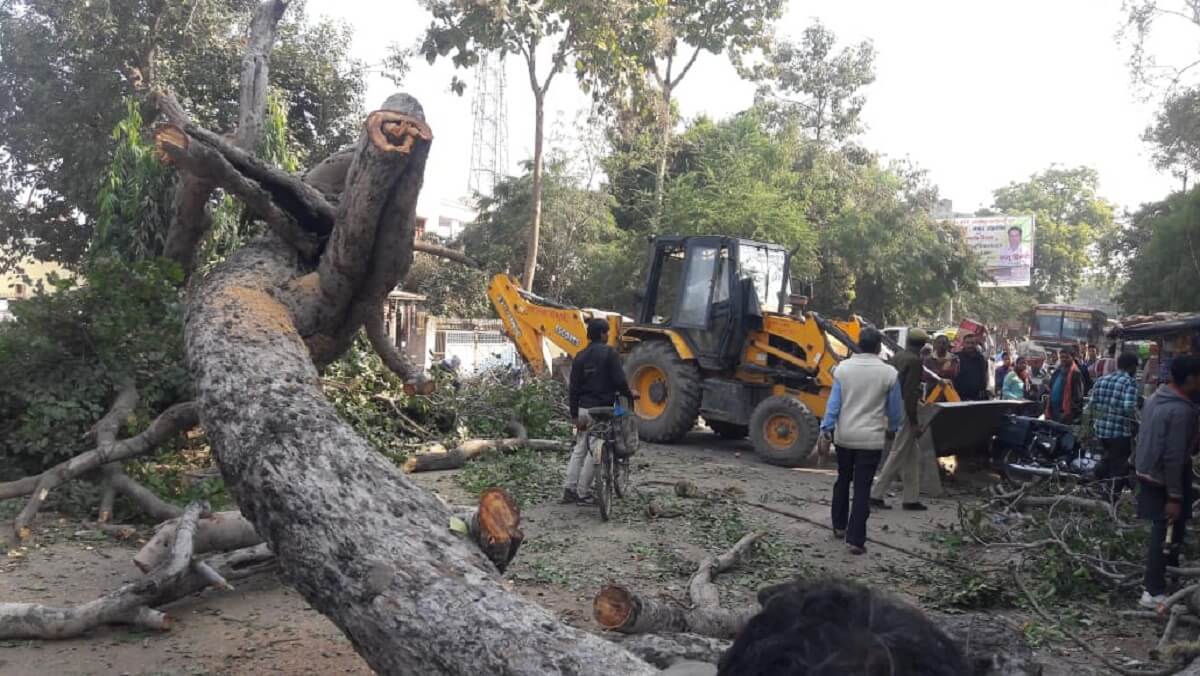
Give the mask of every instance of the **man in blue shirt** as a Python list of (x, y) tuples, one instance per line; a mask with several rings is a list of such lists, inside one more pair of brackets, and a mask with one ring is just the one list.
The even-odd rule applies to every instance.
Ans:
[(1123, 352), (1117, 360), (1117, 370), (1101, 377), (1094, 384), (1088, 406), (1093, 422), (1093, 431), (1104, 448), (1104, 457), (1096, 468), (1096, 479), (1108, 482), (1105, 487), (1111, 500), (1115, 503), (1126, 486), (1132, 488), (1131, 471), (1129, 460), (1132, 449), (1133, 423), (1138, 404), (1139, 386), (1134, 377), (1139, 362), (1135, 354)]
[[(831, 513), (835, 537), (844, 537), (851, 554), (865, 554), (866, 524), (870, 509), (870, 495), (871, 485), (885, 447), (890, 446), (903, 419), (902, 395), (897, 371), (878, 357), (883, 335), (877, 330), (869, 328), (862, 331), (859, 341), (860, 352), (839, 363), (834, 372), (834, 383), (821, 426), (823, 449), (831, 443), (837, 448), (838, 476), (834, 486)], [(853, 507), (849, 502), (853, 482)]]

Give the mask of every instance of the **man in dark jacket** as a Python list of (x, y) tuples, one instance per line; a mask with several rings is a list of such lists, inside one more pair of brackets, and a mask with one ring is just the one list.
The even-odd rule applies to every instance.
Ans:
[(877, 480), (871, 491), (871, 506), (882, 509), (890, 509), (884, 498), (898, 472), (903, 483), (902, 509), (919, 511), (927, 509), (919, 500), (920, 478), (919, 454), (917, 442), (920, 435), (918, 411), (925, 371), (920, 353), (928, 340), (927, 334), (919, 329), (912, 329), (908, 334), (906, 348), (892, 357), (890, 363), (897, 370), (904, 412), (904, 420)]
[(569, 385), (569, 412), (576, 425), (577, 438), (568, 466), (562, 501), (566, 503), (574, 502), (589, 503), (594, 465), (590, 462), (587, 430), (591, 423), (586, 408), (613, 406), (620, 394), (632, 400), (633, 396), (616, 351), (607, 345), (609, 330), (607, 321), (596, 318), (587, 321), (588, 346), (575, 357), (571, 369)]
[(989, 367), (988, 360), (979, 349), (977, 339), (972, 333), (966, 333), (962, 339), (962, 348), (958, 354), (959, 366), (958, 372), (954, 379), (954, 385), (962, 401), (974, 401), (986, 399), (987, 387), (987, 378)]
[(1154, 608), (1165, 600), (1165, 570), (1168, 565), (1178, 565), (1179, 549), (1184, 538), (1186, 521), (1191, 517), (1192, 495), (1192, 478), (1191, 455), (1196, 449), (1199, 408), (1192, 401), (1200, 392), (1200, 357), (1186, 355), (1175, 358), (1170, 366), (1172, 384), (1160, 386), (1144, 406), (1136, 447), (1135, 464), (1139, 487), (1137, 498), (1137, 516), (1152, 522), (1144, 578), (1144, 591), (1139, 602), (1143, 607)]

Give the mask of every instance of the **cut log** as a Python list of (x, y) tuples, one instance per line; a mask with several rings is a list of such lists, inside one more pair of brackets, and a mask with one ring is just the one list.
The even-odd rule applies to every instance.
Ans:
[(507, 438), (509, 439), (473, 439), (464, 441), (450, 451), (437, 451), (440, 445), (426, 447), (426, 451), (410, 456), (403, 465), (404, 472), (411, 473), (460, 469), (470, 461), (492, 451), (501, 453), (523, 448), (539, 451), (563, 452), (570, 450), (570, 444), (566, 442), (536, 439)]
[[(93, 471), (106, 463), (120, 461), (148, 453), (173, 436), (194, 426), (198, 418), (198, 409), (192, 401), (170, 407), (151, 423), (149, 427), (140, 434), (116, 443), (106, 449), (98, 448), (63, 462), (38, 476), (29, 500), (23, 510), (14, 520), (14, 529), (19, 540), (29, 539), (31, 532), (29, 525), (53, 488), (84, 473)], [(0, 485), (0, 497), (14, 497), (10, 494), (15, 487), (24, 488), (28, 483), (22, 480)]]
[(468, 534), (500, 572), (504, 572), (516, 554), (524, 539), (524, 535), (520, 527), (520, 512), (515, 502), (504, 490), (497, 488), (488, 488), (481, 494), (478, 508), (459, 517), (468, 525)]
[(767, 532), (759, 531), (745, 535), (727, 551), (717, 556), (707, 556), (701, 563), (689, 582), (689, 595), (693, 605), (697, 608), (706, 609), (720, 609), (719, 592), (712, 579), (718, 574), (728, 570), (738, 563)]
[(170, 628), (170, 618), (151, 607), (177, 597), (180, 587), (186, 587), (192, 558), (192, 539), (203, 504), (193, 502), (185, 511), (179, 522), (175, 539), (167, 559), (144, 579), (123, 586), (119, 589), (94, 601), (75, 607), (57, 608), (31, 603), (0, 603), (0, 639), (61, 639), (77, 636), (104, 624), (128, 624), (147, 629), (164, 630)]
[(719, 608), (703, 608), (687, 609), (678, 605), (641, 597), (620, 586), (611, 585), (602, 589), (595, 598), (593, 604), (593, 613), (597, 623), (606, 630), (629, 634), (658, 633), (694, 633), (717, 638), (734, 638), (757, 611), (753, 608), (734, 610), (726, 610)]
[[(256, 533), (251, 523), (238, 511), (226, 511), (214, 513), (199, 520), (193, 536), (193, 554), (198, 555), (205, 553), (234, 550), (253, 546), (262, 542), (262, 538)], [(175, 539), (180, 520), (175, 518), (160, 525), (154, 536), (146, 543), (133, 559), (136, 566), (144, 572), (151, 570), (168, 554)]]

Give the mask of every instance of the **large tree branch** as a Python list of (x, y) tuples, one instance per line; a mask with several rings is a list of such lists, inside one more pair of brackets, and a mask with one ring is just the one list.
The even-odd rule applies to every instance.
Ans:
[(246, 51), (243, 56), (239, 84), (239, 119), (235, 143), (241, 148), (253, 152), (261, 139), (268, 93), (269, 56), (276, 38), (278, 23), (288, 5), (285, 0), (270, 0), (260, 4), (255, 10), (250, 27)]
[(130, 624), (144, 628), (162, 630), (170, 627), (170, 618), (151, 607), (175, 596), (179, 586), (186, 584), (192, 556), (192, 537), (198, 519), (205, 506), (200, 503), (192, 503), (185, 511), (168, 559), (146, 578), (123, 586), (119, 589), (92, 602), (69, 608), (55, 608), (29, 603), (0, 603), (0, 638), (9, 639), (39, 638), (44, 639), (62, 639), (77, 636), (95, 627), (105, 624)]
[[(494, 565), (471, 542), (455, 536), (447, 526), (452, 513), (433, 495), (412, 484), (401, 472), (354, 433), (324, 397), (317, 372), (303, 340), (294, 330), (287, 308), (270, 294), (302, 271), (280, 248), (255, 243), (233, 254), (197, 286), (185, 318), (186, 351), (203, 412), (205, 430), (239, 506), (278, 557), (283, 574), (314, 608), (330, 617), (374, 669), (382, 673), (413, 674), (503, 673), (517, 676), (550, 673), (651, 675), (655, 670), (631, 654), (599, 638), (564, 625), (545, 610), (507, 591), (500, 582)], [(349, 189), (341, 208), (356, 212), (366, 205), (353, 206)], [(332, 242), (325, 256), (339, 252)], [(339, 219), (351, 229), (359, 224)]]
[(674, 89), (688, 73), (696, 61), (701, 51), (701, 47), (697, 47), (678, 75), (670, 84), (669, 89)]
[[(121, 426), (136, 406), (138, 399), (138, 392), (135, 384), (131, 379), (123, 386), (110, 409), (94, 427), (98, 450), (104, 454), (110, 453)], [(115, 474), (121, 471), (119, 465), (107, 465), (102, 468), (102, 492), (97, 520), (101, 524), (108, 522), (111, 518), (116, 489), (114, 483)]]
[(307, 259), (315, 259), (320, 249), (320, 237), (317, 229), (309, 222), (300, 222), (294, 213), (283, 209), (263, 185), (243, 175), (222, 153), (173, 125), (162, 125), (155, 131), (155, 143), (162, 156), (179, 166), (187, 174), (208, 184), (221, 186), (237, 197), (267, 222), (271, 229)]
[(74, 457), (44, 472), (36, 478), (31, 490), (25, 490), (32, 483), (25, 479), (0, 485), (0, 498), (14, 497), (25, 494), (32, 493), (26, 506), (14, 521), (14, 527), (19, 539), (27, 539), (31, 533), (29, 525), (51, 490), (61, 484), (87, 472), (95, 470), (106, 463), (124, 460), (148, 453), (176, 434), (195, 426), (198, 420), (198, 410), (195, 403), (187, 402), (172, 406), (155, 419), (146, 430), (135, 436), (118, 442), (107, 448), (98, 448)]
[[(269, 67), (269, 55), (277, 33), (277, 24), (288, 4), (281, 0), (267, 0), (259, 4), (254, 13), (247, 42), (248, 48), (239, 82), (239, 127), (236, 138), (237, 147), (253, 152), (260, 141), (267, 96)], [(173, 206), (174, 215), (164, 244), (164, 255), (180, 264), (188, 275), (195, 266), (195, 259), (200, 243), (213, 225), (208, 204), (214, 184), (201, 178), (185, 173), (177, 184)], [(157, 101), (171, 123), (182, 128), (188, 123), (187, 116), (172, 95), (160, 95)]]
[(408, 357), (400, 351), (388, 333), (385, 325), (383, 304), (379, 303), (369, 310), (364, 327), (369, 341), (375, 351), (390, 370), (405, 381), (414, 381), (421, 377), (422, 369), (411, 361)]

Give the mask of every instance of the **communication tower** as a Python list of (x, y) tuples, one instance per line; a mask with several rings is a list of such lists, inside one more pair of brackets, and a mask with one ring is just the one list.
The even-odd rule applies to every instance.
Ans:
[(504, 177), (507, 166), (507, 111), (505, 95), (506, 82), (503, 58), (496, 55), (484, 53), (476, 68), (476, 78), (472, 104), (473, 130), (468, 185), (469, 192), (487, 196), (493, 195), (496, 186)]

